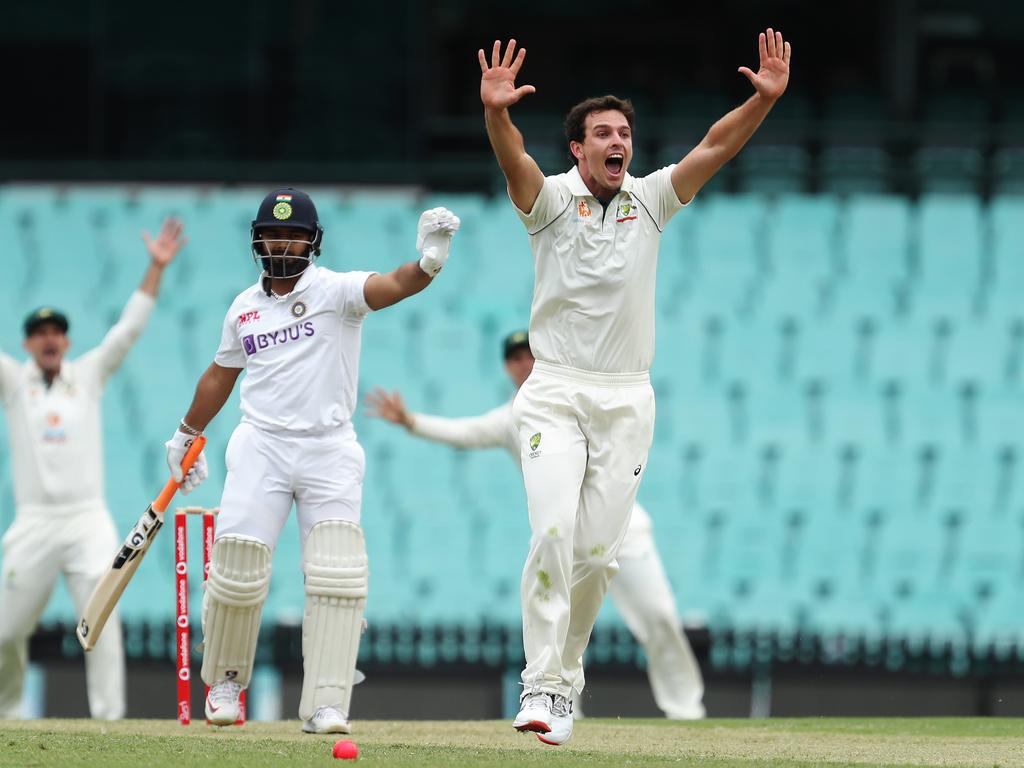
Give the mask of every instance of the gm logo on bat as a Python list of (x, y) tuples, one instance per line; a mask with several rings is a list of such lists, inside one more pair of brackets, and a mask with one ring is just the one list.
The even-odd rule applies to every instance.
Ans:
[(152, 540), (163, 524), (154, 511), (150, 508), (139, 521), (127, 538), (114, 560), (113, 569), (117, 570), (136, 558), (144, 548), (148, 541)]

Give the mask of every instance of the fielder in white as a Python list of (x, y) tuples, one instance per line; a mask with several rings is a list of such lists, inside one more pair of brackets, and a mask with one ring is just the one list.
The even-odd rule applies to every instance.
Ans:
[[(24, 347), (30, 357), (23, 364), (0, 352), (0, 389), (9, 428), (16, 509), (15, 519), (3, 538), (2, 575), (0, 579), (0, 720), (20, 717), (29, 639), (62, 572), (78, 613), (82, 612), (99, 578), (107, 571), (120, 541), (105, 500), (102, 437), (101, 399), (105, 386), (141, 333), (153, 309), (164, 270), (185, 243), (180, 222), (168, 218), (155, 240), (143, 233), (151, 262), (137, 291), (129, 299), (120, 318), (98, 346), (73, 360), (64, 360), (70, 346), (68, 318), (53, 308), (41, 308), (26, 318)], [(88, 702), (93, 718), (120, 719), (125, 712), (125, 673), (121, 626), (116, 612), (110, 617), (107, 631), (86, 659)]]
[[(610, 585), (611, 596), (629, 629), (643, 647), (648, 659), (648, 675), (657, 706), (671, 719), (701, 719), (706, 714), (702, 702), (704, 686), (700, 669), (689, 643), (681, 629), (674, 595), (655, 545), (651, 517), (639, 503), (635, 503), (617, 560), (620, 569)], [(477, 417), (449, 418), (408, 412), (400, 394), (378, 389), (366, 396), (370, 414), (406, 428), (412, 434), (463, 449), (505, 448), (521, 468), (520, 438), (512, 414), (512, 400)], [(502, 345), (505, 369), (517, 392), (532, 372), (535, 363), (526, 331), (520, 331), (507, 336)]]
[(480, 49), (481, 93), (488, 137), (508, 185), (508, 193), (528, 232), (536, 273), (529, 334), (537, 364), (513, 403), (533, 537), (521, 589), (526, 662), (521, 710), (512, 724), (550, 744), (563, 744), (572, 733), (571, 697), (584, 689), (582, 656), (606, 590), (617, 567), (615, 559), (625, 534), (653, 434), (654, 398), (648, 375), (654, 352), (655, 273), (661, 231), (673, 215), (748, 141), (788, 84), (790, 46), (771, 28), (759, 37), (760, 71), (739, 68), (757, 90), (747, 101), (714, 124), (701, 142), (681, 161), (643, 177), (630, 177), (634, 112), (631, 103), (611, 96), (585, 100), (571, 109), (566, 120), (566, 136), (575, 167), (566, 173), (546, 177), (525, 149), (522, 136), (511, 120), (508, 109), (535, 88), (514, 83), (526, 55), (511, 39), (502, 56), (501, 41), (495, 41), (489, 61)]
[[(416, 245), (422, 256), (386, 274), (332, 271), (312, 264), (320, 251), (323, 234), (312, 199), (296, 189), (282, 189), (266, 195), (252, 224), (252, 256), (263, 270), (256, 284), (242, 292), (228, 309), (216, 358), (199, 380), (191, 407), (167, 446), (167, 461), (176, 479), (181, 477), (180, 462), (188, 446), (221, 409), (243, 368), (247, 372), (240, 389), (242, 418), (226, 449), (227, 472), (203, 608), (204, 645), (202, 679), (211, 686), (204, 711), (214, 725), (231, 725), (239, 715), (239, 694), (250, 683), (262, 608), (268, 593), (272, 552), (294, 502), (301, 531), (306, 598), (303, 625), (304, 676), (299, 709), (303, 732), (350, 732), (349, 711), (368, 583), (367, 559), (360, 519), (365, 457), (350, 420), (355, 408), (362, 322), (368, 312), (390, 306), (424, 289), (445, 264), (459, 219), (442, 207), (424, 212), (420, 218)], [(205, 456), (195, 466), (205, 475)], [(186, 493), (195, 485), (186, 478)]]

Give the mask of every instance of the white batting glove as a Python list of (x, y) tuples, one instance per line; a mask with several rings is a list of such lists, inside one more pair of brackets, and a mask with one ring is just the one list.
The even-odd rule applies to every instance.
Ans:
[(439, 207), (422, 212), (418, 223), (416, 248), (421, 254), (419, 265), (424, 272), (432, 277), (436, 276), (447, 260), (453, 236), (460, 226), (460, 219), (446, 208)]
[(173, 479), (180, 484), (180, 489), (183, 494), (188, 494), (207, 478), (208, 474), (207, 462), (205, 456), (205, 451), (201, 452), (188, 472), (183, 475), (181, 464), (186, 452), (195, 437), (184, 432), (179, 429), (165, 445), (167, 452), (167, 461)]

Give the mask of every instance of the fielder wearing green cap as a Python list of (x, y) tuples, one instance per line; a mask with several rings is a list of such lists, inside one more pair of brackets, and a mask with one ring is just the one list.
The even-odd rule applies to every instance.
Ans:
[[(23, 320), (25, 363), (0, 352), (0, 390), (10, 434), (16, 517), (4, 537), (0, 576), (0, 720), (19, 717), (27, 657), (27, 643), (61, 573), (80, 615), (99, 577), (108, 570), (111, 556), (121, 543), (105, 502), (101, 402), (103, 389), (143, 330), (155, 304), (163, 272), (184, 243), (179, 222), (168, 219), (155, 239), (143, 235), (151, 259), (138, 290), (130, 297), (120, 317), (98, 346), (69, 361), (66, 356), (70, 346), (68, 316), (51, 305), (34, 310)], [(88, 703), (93, 718), (120, 719), (125, 713), (125, 675), (121, 625), (116, 612), (110, 617), (108, 628), (91, 653), (85, 656)]]

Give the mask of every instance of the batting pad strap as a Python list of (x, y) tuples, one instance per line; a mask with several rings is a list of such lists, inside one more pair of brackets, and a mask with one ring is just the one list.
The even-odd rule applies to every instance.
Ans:
[(233, 536), (225, 536), (214, 543), (203, 608), (204, 642), (202, 678), (208, 685), (227, 677), (245, 686), (250, 682), (263, 605), (269, 592), (272, 556), (268, 547), (258, 540)]
[(305, 594), (327, 597), (334, 597), (355, 599), (367, 597), (367, 565), (346, 567), (326, 567), (306, 564)]
[[(261, 605), (268, 594), (270, 578), (269, 563), (265, 570), (258, 566), (243, 573), (223, 573), (215, 569), (212, 565), (205, 588), (220, 602), (231, 607), (243, 608)], [(265, 545), (259, 545), (265, 549)]]
[(367, 594), (368, 570), (362, 529), (357, 524), (339, 520), (329, 520), (316, 524), (307, 539), (304, 567), (305, 577), (305, 591), (307, 595), (353, 599), (365, 598)]

